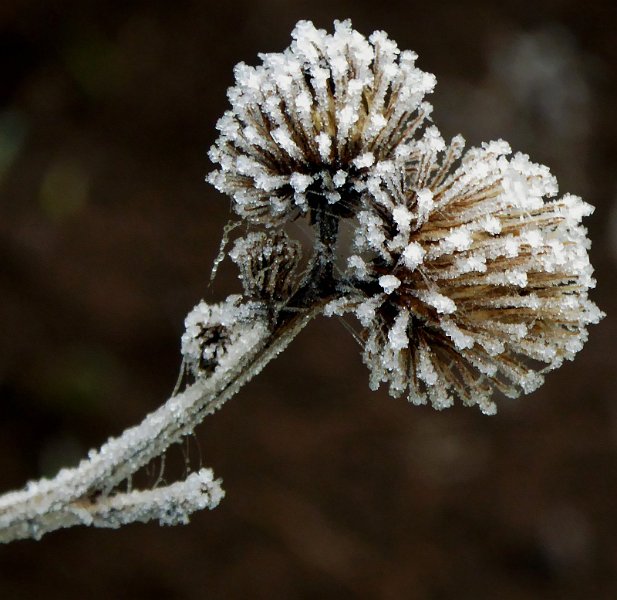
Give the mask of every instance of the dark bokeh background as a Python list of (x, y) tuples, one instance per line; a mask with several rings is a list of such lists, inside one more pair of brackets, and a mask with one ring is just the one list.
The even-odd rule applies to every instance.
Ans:
[(7, 490), (71, 462), (156, 407), (170, 392), (177, 374), (179, 341), (184, 315), (201, 296), (214, 301), (237, 289), (230, 267), (207, 289), (209, 269), (230, 211), (228, 201), (202, 181), (210, 166), (206, 157), (236, 61), (256, 62), (257, 51), (282, 51), (296, 20), (309, 17), (322, 27), (348, 15), (362, 33), (384, 28), (402, 47), (417, 50), (421, 67), (438, 75), (434, 118), (447, 136), (462, 132), (471, 143), (502, 137), (553, 169), (563, 189), (581, 195), (598, 208), (588, 221), (599, 285), (593, 297), (608, 314), (576, 361), (561, 368), (533, 396), (502, 403), (496, 418), (458, 407), (440, 414), (369, 390), (358, 347), (337, 321), (316, 321), (254, 382), (202, 426), (174, 461), (199, 466), (199, 453), (224, 481), (227, 497), (216, 511), (196, 515), (189, 527), (130, 526), (118, 532), (78, 529), (0, 548), (0, 599), (112, 599), (195, 598), (617, 598), (617, 357), (614, 350), (617, 241), (617, 119), (617, 6), (613, 0), (427, 2), (378, 0), (167, 2), (2, 0), (0, 10), (0, 489)]

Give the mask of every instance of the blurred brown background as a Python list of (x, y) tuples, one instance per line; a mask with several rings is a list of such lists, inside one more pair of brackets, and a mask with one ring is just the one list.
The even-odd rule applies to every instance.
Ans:
[(419, 66), (438, 75), (434, 118), (447, 136), (462, 132), (470, 143), (502, 137), (553, 169), (563, 190), (579, 194), (598, 208), (588, 223), (599, 284), (593, 298), (608, 314), (576, 361), (561, 368), (532, 396), (502, 403), (496, 418), (458, 407), (439, 414), (369, 390), (358, 347), (336, 320), (316, 321), (253, 383), (201, 427), (185, 449), (176, 449), (176, 469), (182, 474), (185, 455), (194, 469), (201, 460), (223, 478), (227, 496), (216, 511), (196, 515), (189, 527), (131, 526), (119, 531), (76, 529), (0, 548), (0, 599), (431, 598), (617, 598), (617, 357), (615, 347), (617, 232), (617, 78), (617, 6), (614, 0), (428, 2), (380, 0), (168, 2), (2, 0), (0, 16), (0, 489), (7, 490), (77, 460), (86, 450), (137, 421), (169, 395), (179, 367), (179, 341), (184, 315), (202, 296), (212, 301), (238, 289), (233, 271), (227, 267), (208, 290), (209, 272), (230, 205), (202, 180), (211, 167), (206, 157), (237, 61), (257, 62), (256, 52), (283, 50), (295, 21), (306, 17), (329, 29), (333, 19), (349, 17), (362, 33), (384, 28), (403, 47), (419, 52)]

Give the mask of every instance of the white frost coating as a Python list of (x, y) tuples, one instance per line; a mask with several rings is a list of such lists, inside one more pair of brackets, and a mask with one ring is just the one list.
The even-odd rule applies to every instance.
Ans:
[(445, 245), (448, 252), (455, 251), (463, 251), (469, 249), (472, 243), (472, 237), (466, 228), (459, 228), (451, 231), (451, 232), (445, 239)]
[(406, 206), (403, 205), (399, 206), (395, 206), (392, 210), (392, 216), (397, 226), (400, 233), (403, 234), (409, 232), (410, 226), (413, 216), (410, 210)]
[[(347, 269), (350, 277), (361, 263), (364, 289), (376, 290), (355, 311), (365, 329), (364, 360), (371, 370), (370, 387), (388, 382), (392, 395), (407, 394), (413, 404), (431, 403), (435, 408), (449, 407), (456, 396), (466, 405), (477, 405), (484, 413), (493, 414), (497, 408), (491, 398), (495, 389), (512, 398), (532, 391), (543, 382), (543, 374), (572, 359), (587, 339), (587, 326), (600, 320), (604, 314), (588, 299), (588, 292), (595, 284), (588, 256), (589, 240), (580, 220), (594, 209), (577, 197), (568, 194), (556, 200), (557, 184), (547, 167), (533, 163), (523, 153), (508, 157), (510, 146), (501, 139), (463, 152), (463, 139), (457, 136), (447, 148), (436, 129), (430, 126), (418, 139), (410, 139), (397, 149), (389, 167), (368, 181), (354, 236), (354, 260)], [(526, 366), (525, 358), (544, 363), (539, 373)], [(406, 328), (399, 325), (404, 314)]]
[(308, 187), (313, 181), (313, 177), (309, 175), (305, 175), (300, 173), (293, 173), (290, 178), (290, 184), (294, 190), (297, 194), (301, 194), (305, 192)]
[(155, 519), (162, 525), (188, 524), (191, 513), (199, 510), (216, 508), (225, 494), (220, 485), (221, 480), (214, 480), (212, 469), (204, 468), (191, 474), (184, 480), (163, 487), (147, 490), (116, 494), (100, 500), (85, 508), (90, 513), (93, 525), (115, 528), (130, 522), (145, 522)]
[(458, 350), (463, 350), (474, 347), (474, 337), (466, 334), (450, 319), (445, 318), (441, 320), (441, 325), (444, 332), (451, 339)]
[(434, 206), (433, 197), (433, 191), (427, 188), (419, 190), (416, 195), (417, 203), (417, 211), (418, 215), (417, 217), (418, 221), (423, 222), (432, 211)]
[(388, 340), (391, 348), (396, 351), (408, 347), (409, 343), (409, 339), (407, 331), (410, 316), (408, 311), (402, 310), (397, 316), (392, 327), (388, 333)]
[(359, 303), (355, 311), (355, 315), (364, 327), (368, 327), (375, 318), (377, 308), (379, 307), (383, 299), (382, 297), (376, 296), (364, 301), (364, 302)]
[(431, 361), (431, 355), (427, 349), (421, 346), (419, 354), (418, 369), (419, 378), (430, 388), (431, 386), (435, 386), (438, 380), (438, 375)]
[[(235, 69), (235, 85), (228, 90), (230, 108), (217, 124), (220, 134), (210, 152), (210, 159), (219, 166), (207, 179), (218, 189), (231, 197), (234, 210), (244, 218), (269, 225), (308, 211), (306, 195), (309, 184), (318, 199), (321, 195), (331, 204), (339, 203), (344, 190), (365, 186), (369, 177), (381, 178), (383, 174), (377, 166), (393, 157), (398, 148), (405, 147), (430, 113), (431, 107), (422, 100), (435, 86), (435, 77), (415, 68), (415, 53), (399, 51), (395, 43), (382, 32), (376, 32), (368, 39), (353, 29), (349, 21), (335, 22), (333, 34), (314, 27), (309, 21), (300, 21), (292, 31), (292, 44), (281, 53), (261, 54), (261, 65), (252, 68), (241, 62)], [(324, 170), (331, 172), (330, 180), (308, 180)]]
[(365, 261), (359, 255), (353, 255), (348, 258), (348, 269), (353, 276), (361, 280), (367, 279), (368, 274), (367, 265)]
[(320, 157), (322, 161), (327, 162), (330, 160), (330, 156), (332, 144), (332, 141), (328, 134), (324, 132), (316, 134), (316, 141), (318, 145), (318, 150)]
[(350, 303), (349, 299), (344, 297), (333, 300), (326, 304), (323, 314), (327, 317), (338, 316), (342, 316), (349, 311)]
[[(243, 237), (236, 240), (230, 252), (229, 256), (239, 269), (239, 277), (243, 285), (245, 297), (255, 301), (259, 301), (263, 305), (253, 304), (253, 308), (259, 313), (263, 313), (268, 310), (277, 312), (279, 306), (287, 301), (297, 283), (297, 270), (301, 255), (301, 248), (299, 243), (288, 237), (284, 231), (276, 231), (268, 232), (258, 231), (248, 233)], [(241, 310), (245, 311), (251, 305), (247, 305)]]
[(367, 168), (373, 165), (375, 161), (375, 158), (372, 152), (366, 152), (358, 157), (352, 161), (353, 166), (354, 166), (358, 169), (362, 169)]
[(347, 179), (347, 172), (341, 169), (339, 169), (335, 174), (333, 178), (332, 178), (334, 185), (338, 188), (342, 187), (345, 183)]

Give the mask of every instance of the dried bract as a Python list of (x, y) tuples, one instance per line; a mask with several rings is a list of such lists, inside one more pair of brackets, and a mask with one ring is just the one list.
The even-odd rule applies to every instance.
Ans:
[(268, 235), (263, 232), (253, 232), (244, 237), (237, 240), (229, 256), (238, 267), (245, 294), (249, 299), (266, 301), (275, 307), (289, 298), (295, 285), (295, 278), (301, 255), (301, 249), (299, 243), (291, 239), (282, 231), (276, 231)]

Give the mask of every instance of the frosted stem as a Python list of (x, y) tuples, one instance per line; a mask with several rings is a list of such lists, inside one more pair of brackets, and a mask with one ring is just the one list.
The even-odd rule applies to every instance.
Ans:
[(58, 510), (49, 510), (39, 515), (36, 519), (18, 520), (0, 532), (0, 540), (4, 542), (30, 538), (39, 539), (45, 534), (63, 528), (79, 525), (107, 528), (118, 528), (129, 523), (158, 520), (160, 525), (175, 525), (188, 523), (190, 515), (197, 510), (214, 509), (225, 495), (219, 480), (214, 480), (211, 469), (202, 469), (188, 476), (185, 480), (154, 489), (140, 490), (100, 497), (94, 501), (84, 500), (76, 500)]
[[(236, 364), (223, 369), (215, 369), (211, 376), (200, 379), (181, 393), (173, 396), (162, 406), (150, 414), (137, 426), (127, 429), (117, 438), (111, 438), (98, 450), (91, 450), (76, 468), (62, 469), (55, 478), (29, 482), (23, 490), (6, 493), (0, 497), (0, 542), (5, 543), (25, 537), (38, 537), (51, 530), (84, 523), (77, 515), (82, 514), (79, 509), (94, 495), (102, 494), (103, 500), (119, 484), (194, 430), (206, 415), (215, 411), (263, 369), (268, 362), (277, 356), (322, 308), (320, 304), (303, 311), (275, 329), (247, 354), (236, 354)], [(105, 511), (97, 513), (91, 524), (98, 526), (105, 520)], [(143, 520), (138, 516), (128, 520)]]

